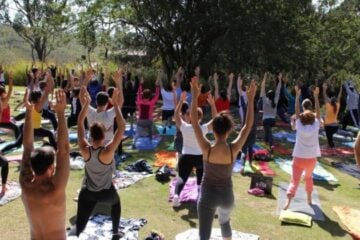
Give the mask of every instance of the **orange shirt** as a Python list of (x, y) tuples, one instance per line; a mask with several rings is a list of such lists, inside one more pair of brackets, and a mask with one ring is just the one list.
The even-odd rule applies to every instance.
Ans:
[(206, 92), (208, 93), (201, 93), (198, 97), (198, 107), (202, 107), (207, 105), (207, 101), (208, 95), (210, 93)]
[(334, 112), (334, 108), (331, 104), (327, 102), (325, 105), (325, 124), (332, 124), (337, 123), (337, 118), (340, 108), (340, 104), (338, 103), (336, 103), (337, 108), (336, 112)]

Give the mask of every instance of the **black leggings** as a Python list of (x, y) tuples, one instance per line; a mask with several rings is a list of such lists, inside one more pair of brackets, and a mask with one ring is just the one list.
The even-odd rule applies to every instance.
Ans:
[(339, 127), (336, 125), (325, 125), (325, 130), (328, 143), (329, 147), (335, 147), (335, 145), (333, 141), (333, 136), (337, 131)]
[(3, 185), (6, 184), (9, 170), (8, 162), (5, 157), (1, 156), (0, 157), (0, 161), (1, 173), (2, 183)]
[(203, 174), (203, 162), (202, 155), (195, 155), (185, 154), (180, 157), (178, 165), (179, 176), (177, 179), (175, 189), (175, 194), (179, 196), (181, 192), (184, 187), (184, 186), (194, 167), (196, 168), (197, 185), (199, 186), (201, 183), (202, 178)]
[[(55, 115), (52, 111), (47, 109), (43, 109), (42, 112), (42, 117), (46, 119), (50, 120), (51, 123), (55, 131), (56, 130), (58, 125), (57, 120)], [(24, 113), (21, 113), (13, 118), (17, 121), (19, 121), (25, 118), (25, 111)]]
[(15, 139), (17, 139), (19, 137), (20, 133), (20, 128), (15, 124), (11, 122), (6, 122), (8, 123), (0, 123), (0, 128), (11, 129), (13, 132), (14, 130)]
[[(356, 109), (352, 109), (354, 110), (347, 110), (345, 117), (344, 115), (342, 126), (343, 130), (346, 130), (347, 125), (352, 125), (358, 127), (359, 121), (358, 110)], [(357, 122), (354, 122), (355, 121)]]
[[(34, 136), (41, 137), (47, 137), (49, 140), (50, 145), (56, 150), (57, 150), (57, 146), (55, 138), (52, 132), (49, 130), (42, 128), (36, 128), (38, 129), (34, 129)], [(20, 135), (16, 140), (14, 143), (6, 145), (1, 151), (3, 152), (1, 153), (6, 153), (13, 149), (14, 148), (18, 148), (22, 145), (23, 139), (23, 134), (20, 134)], [(23, 131), (23, 125), (24, 127), (23, 123), (20, 127), (21, 131), (22, 133)]]
[(111, 212), (112, 224), (113, 230), (113, 234), (119, 233), (118, 232), (119, 225), (121, 213), (121, 204), (119, 196), (115, 189), (112, 185), (111, 188), (102, 190), (98, 192), (94, 192), (89, 190), (85, 187), (80, 191), (78, 202), (77, 216), (76, 225), (76, 234), (78, 237), (85, 228), (89, 218), (94, 208), (98, 202), (106, 203), (112, 205)]

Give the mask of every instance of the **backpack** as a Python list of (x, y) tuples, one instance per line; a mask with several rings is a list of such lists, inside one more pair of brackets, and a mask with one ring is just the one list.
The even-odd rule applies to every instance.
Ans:
[(171, 172), (170, 168), (166, 165), (164, 165), (158, 169), (155, 173), (155, 177), (157, 181), (162, 182), (166, 182), (170, 181)]
[(259, 149), (254, 152), (253, 157), (255, 160), (264, 161), (270, 161), (271, 159), (271, 155), (268, 150), (264, 149)]

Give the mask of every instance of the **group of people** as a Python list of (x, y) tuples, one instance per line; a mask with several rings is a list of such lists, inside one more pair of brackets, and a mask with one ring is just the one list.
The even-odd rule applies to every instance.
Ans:
[[(336, 97), (333, 91), (329, 91), (329, 84), (326, 80), (322, 86), (325, 108), (324, 122), (320, 113), (319, 86), (307, 87), (303, 84), (296, 84), (290, 95), (286, 76), (280, 73), (273, 80), (272, 88), (266, 87), (271, 75), (265, 73), (261, 83), (259, 96), (255, 76), (246, 86), (241, 75), (237, 76), (237, 85), (240, 131), (230, 143), (229, 136), (236, 131), (230, 107), (234, 95), (232, 91), (235, 74), (231, 72), (226, 76), (227, 80), (223, 87), (219, 85), (219, 73), (214, 73), (207, 83), (200, 84), (200, 67), (197, 67), (189, 79), (185, 78), (184, 68), (179, 68), (173, 78), (165, 84), (164, 75), (160, 70), (155, 85), (155, 91), (145, 87), (143, 77), (132, 79), (131, 74), (119, 69), (111, 77), (115, 83), (114, 87), (104, 87), (95, 70), (90, 69), (77, 75), (73, 72), (68, 72), (66, 81), (63, 73), (58, 75), (49, 69), (45, 72), (35, 68), (27, 73), (29, 79), (23, 101), (26, 111), (15, 119), (25, 118), (25, 122), (18, 127), (11, 119), (9, 101), (12, 93), (13, 75), (8, 73), (9, 85), (7, 92), (4, 85), (0, 86), (1, 99), (0, 103), (1, 117), (0, 127), (13, 129), (16, 140), (14, 144), (10, 144), (1, 149), (0, 160), (2, 184), (2, 195), (6, 190), (6, 183), (8, 172), (8, 164), (4, 154), (22, 144), (24, 148), (20, 174), (20, 184), (23, 191), (22, 198), (30, 225), (32, 239), (66, 239), (65, 224), (66, 203), (65, 198), (65, 191), (69, 175), (69, 158), (70, 148), (67, 128), (77, 125), (79, 151), (85, 161), (85, 175), (79, 195), (76, 224), (67, 234), (79, 236), (84, 229), (93, 209), (98, 202), (103, 202), (111, 206), (111, 214), (113, 226), (113, 239), (118, 239), (122, 237), (118, 230), (121, 211), (121, 200), (112, 183), (112, 179), (116, 166), (116, 157), (121, 151), (126, 119), (130, 117), (131, 129), (136, 123), (136, 130), (132, 146), (136, 149), (136, 141), (145, 131), (151, 142), (155, 108), (161, 94), (162, 100), (162, 113), (163, 133), (172, 127), (171, 122), (175, 119), (176, 134), (174, 141), (175, 148), (178, 153), (178, 173), (173, 204), (174, 208), (180, 206), (179, 196), (191, 172), (195, 167), (199, 194), (197, 205), (199, 221), (199, 235), (201, 240), (210, 239), (213, 218), (217, 209), (223, 239), (231, 239), (230, 215), (234, 205), (234, 196), (232, 178), (233, 164), (241, 152), (252, 160), (252, 147), (256, 142), (257, 120), (261, 108), (265, 139), (271, 152), (274, 145), (272, 132), (277, 116), (285, 122), (290, 122), (296, 133), (296, 141), (293, 153), (293, 173), (287, 194), (288, 198), (284, 209), (288, 208), (296, 192), (303, 171), (305, 171), (305, 184), (309, 204), (311, 204), (311, 194), (313, 190), (312, 173), (320, 153), (319, 136), (319, 128), (324, 125), (329, 146), (334, 148), (333, 134), (337, 131), (342, 85)], [(355, 104), (359, 97), (352, 82), (346, 80), (343, 85), (347, 95), (347, 113), (343, 127), (352, 122), (356, 127), (359, 123), (359, 114)], [(49, 145), (34, 149), (34, 136), (49, 138)], [(41, 118), (48, 118), (54, 127), (55, 133), (41, 126)], [(355, 150), (356, 163), (360, 166), (360, 134), (358, 134)], [(67, 103), (71, 105), (70, 114), (66, 120), (65, 111)], [(214, 141), (207, 139), (207, 133), (213, 133)], [(48, 99), (53, 94), (54, 103)], [(211, 119), (204, 123), (206, 116)], [(54, 91), (55, 86), (61, 87)]]

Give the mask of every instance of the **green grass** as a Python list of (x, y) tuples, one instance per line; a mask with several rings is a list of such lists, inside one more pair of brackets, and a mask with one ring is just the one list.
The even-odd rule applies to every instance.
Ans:
[[(277, 186), (278, 182), (286, 182), (290, 181), (290, 176), (280, 170), (274, 162), (269, 163), (277, 175), (274, 179), (273, 192), (273, 198), (257, 198), (247, 194), (250, 183), (250, 178), (235, 174), (233, 176), (235, 199), (236, 206), (232, 213), (231, 223), (233, 228), (239, 231), (254, 233), (265, 239), (351, 239), (340, 223), (332, 207), (336, 205), (348, 206), (360, 210), (359, 189), (355, 189), (358, 185), (358, 181), (354, 178), (345, 174), (329, 166), (328, 162), (331, 158), (321, 158), (324, 167), (338, 178), (338, 184), (332, 184), (320, 182), (314, 182), (318, 192), (325, 218), (325, 222), (314, 222), (311, 228), (297, 226), (281, 225), (276, 214), (278, 191)], [(140, 230), (140, 239), (144, 239), (153, 229), (160, 231), (169, 239), (174, 239), (175, 235), (191, 227), (198, 228), (198, 222), (196, 210), (196, 206), (192, 204), (187, 204), (175, 211), (168, 201), (168, 184), (162, 184), (156, 181), (154, 176), (141, 181), (130, 187), (119, 191), (122, 205), (122, 217), (146, 218), (149, 222)], [(0, 220), (1, 232), (0, 239), (29, 239), (29, 226), (21, 200), (18, 199), (0, 208)], [(67, 195), (67, 227), (76, 215), (77, 203), (73, 200), (84, 176), (83, 171), (71, 171), (70, 177), (66, 191)], [(154, 161), (154, 151), (141, 152), (128, 149), (129, 139), (123, 149), (132, 155), (123, 165), (128, 164), (137, 159), (144, 158), (150, 161)], [(13, 163), (10, 166), (9, 180), (18, 180), (18, 165)], [(166, 136), (161, 143), (158, 149), (165, 149), (172, 138)], [(215, 218), (213, 226), (218, 227), (218, 223)], [(12, 103), (20, 98), (22, 96), (16, 96)], [(354, 161), (351, 158), (346, 160)]]

